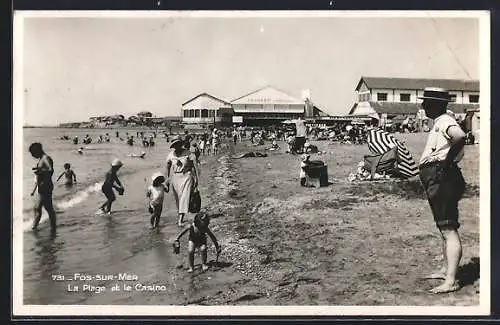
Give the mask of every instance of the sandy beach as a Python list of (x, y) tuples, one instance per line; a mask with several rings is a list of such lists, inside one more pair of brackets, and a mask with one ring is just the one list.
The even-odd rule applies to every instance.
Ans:
[[(175, 204), (171, 195), (167, 195), (159, 229), (151, 231), (145, 196), (146, 182), (155, 171), (163, 169), (168, 146), (157, 147), (146, 162), (128, 171), (126, 163), (119, 175), (126, 189), (125, 196), (118, 196), (111, 216), (95, 216), (94, 212), (103, 199), (101, 192), (91, 193), (84, 202), (58, 214), (59, 231), (55, 239), (50, 239), (48, 225), (44, 224), (39, 234), (24, 232), (24, 304), (220, 305), (477, 305), (479, 301), (479, 183), (478, 146), (467, 146), (461, 166), (468, 185), (465, 196), (460, 203), (461, 235), (464, 249), (459, 278), (463, 286), (460, 291), (445, 295), (433, 295), (426, 292), (438, 281), (421, 279), (439, 266), (440, 239), (432, 220), (431, 212), (418, 180), (395, 182), (347, 182), (347, 175), (355, 170), (357, 162), (368, 152), (366, 145), (346, 145), (324, 141), (313, 142), (326, 154), (313, 155), (313, 159), (324, 160), (328, 166), (330, 186), (315, 189), (300, 187), (298, 177), (299, 156), (286, 154), (283, 141), (279, 151), (267, 152), (269, 157), (233, 159), (233, 154), (248, 151), (264, 151), (264, 146), (256, 147), (245, 141), (234, 146), (228, 141), (219, 155), (202, 157), (200, 189), (203, 207), (212, 217), (211, 227), (222, 246), (222, 253), (218, 263), (214, 261), (215, 249), (209, 240), (210, 271), (201, 272), (199, 254), (195, 259), (195, 273), (187, 274), (187, 238), (182, 238), (180, 255), (174, 255), (171, 243), (180, 230), (176, 224)], [(414, 156), (418, 157), (423, 148), (424, 134), (401, 134)]]

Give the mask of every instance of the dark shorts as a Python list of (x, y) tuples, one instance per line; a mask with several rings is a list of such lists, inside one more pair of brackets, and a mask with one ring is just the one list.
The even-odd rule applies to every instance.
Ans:
[(103, 192), (107, 199), (107, 200), (112, 202), (116, 200), (116, 196), (115, 195), (112, 187), (110, 186), (103, 186), (102, 188), (102, 192)]
[(459, 167), (455, 164), (447, 168), (441, 163), (438, 162), (420, 166), (420, 179), (425, 190), (437, 227), (442, 227), (449, 226), (457, 229), (461, 226), (458, 221), (458, 203), (464, 193), (465, 187), (465, 181)]
[(190, 232), (189, 237), (189, 241), (191, 241), (194, 243), (195, 247), (199, 247), (203, 245), (207, 246), (207, 239), (206, 234), (201, 234), (197, 235), (193, 233)]
[(150, 205), (148, 209), (150, 213), (154, 216), (160, 216), (162, 212), (162, 205)]

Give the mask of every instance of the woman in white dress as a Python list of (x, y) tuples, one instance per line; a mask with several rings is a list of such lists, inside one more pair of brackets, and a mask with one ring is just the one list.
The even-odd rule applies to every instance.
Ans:
[(198, 179), (195, 161), (195, 157), (190, 152), (190, 150), (185, 148), (183, 140), (178, 135), (172, 139), (171, 148), (175, 149), (168, 154), (167, 159), (166, 176), (167, 174), (167, 186), (172, 186), (172, 191), (176, 204), (178, 215), (178, 224), (181, 228), (183, 225), (185, 213), (188, 213), (189, 202), (191, 193), (198, 187)]

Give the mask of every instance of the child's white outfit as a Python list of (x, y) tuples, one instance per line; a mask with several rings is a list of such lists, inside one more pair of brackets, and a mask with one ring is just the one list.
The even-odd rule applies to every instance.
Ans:
[[(163, 204), (165, 193), (165, 187), (162, 182), (162, 184), (155, 186), (152, 184), (148, 187), (147, 194), (150, 200), (149, 212), (151, 213), (151, 224), (155, 229), (159, 224), (159, 220), (162, 212)], [(158, 176), (156, 173), (153, 177), (153, 181)]]

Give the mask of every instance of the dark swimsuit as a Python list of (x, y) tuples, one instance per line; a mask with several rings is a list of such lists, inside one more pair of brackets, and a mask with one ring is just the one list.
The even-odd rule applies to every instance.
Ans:
[(203, 245), (207, 245), (207, 240), (206, 233), (202, 233), (201, 231), (195, 232), (193, 225), (191, 225), (189, 229), (189, 241), (192, 241), (196, 247), (202, 246)]

